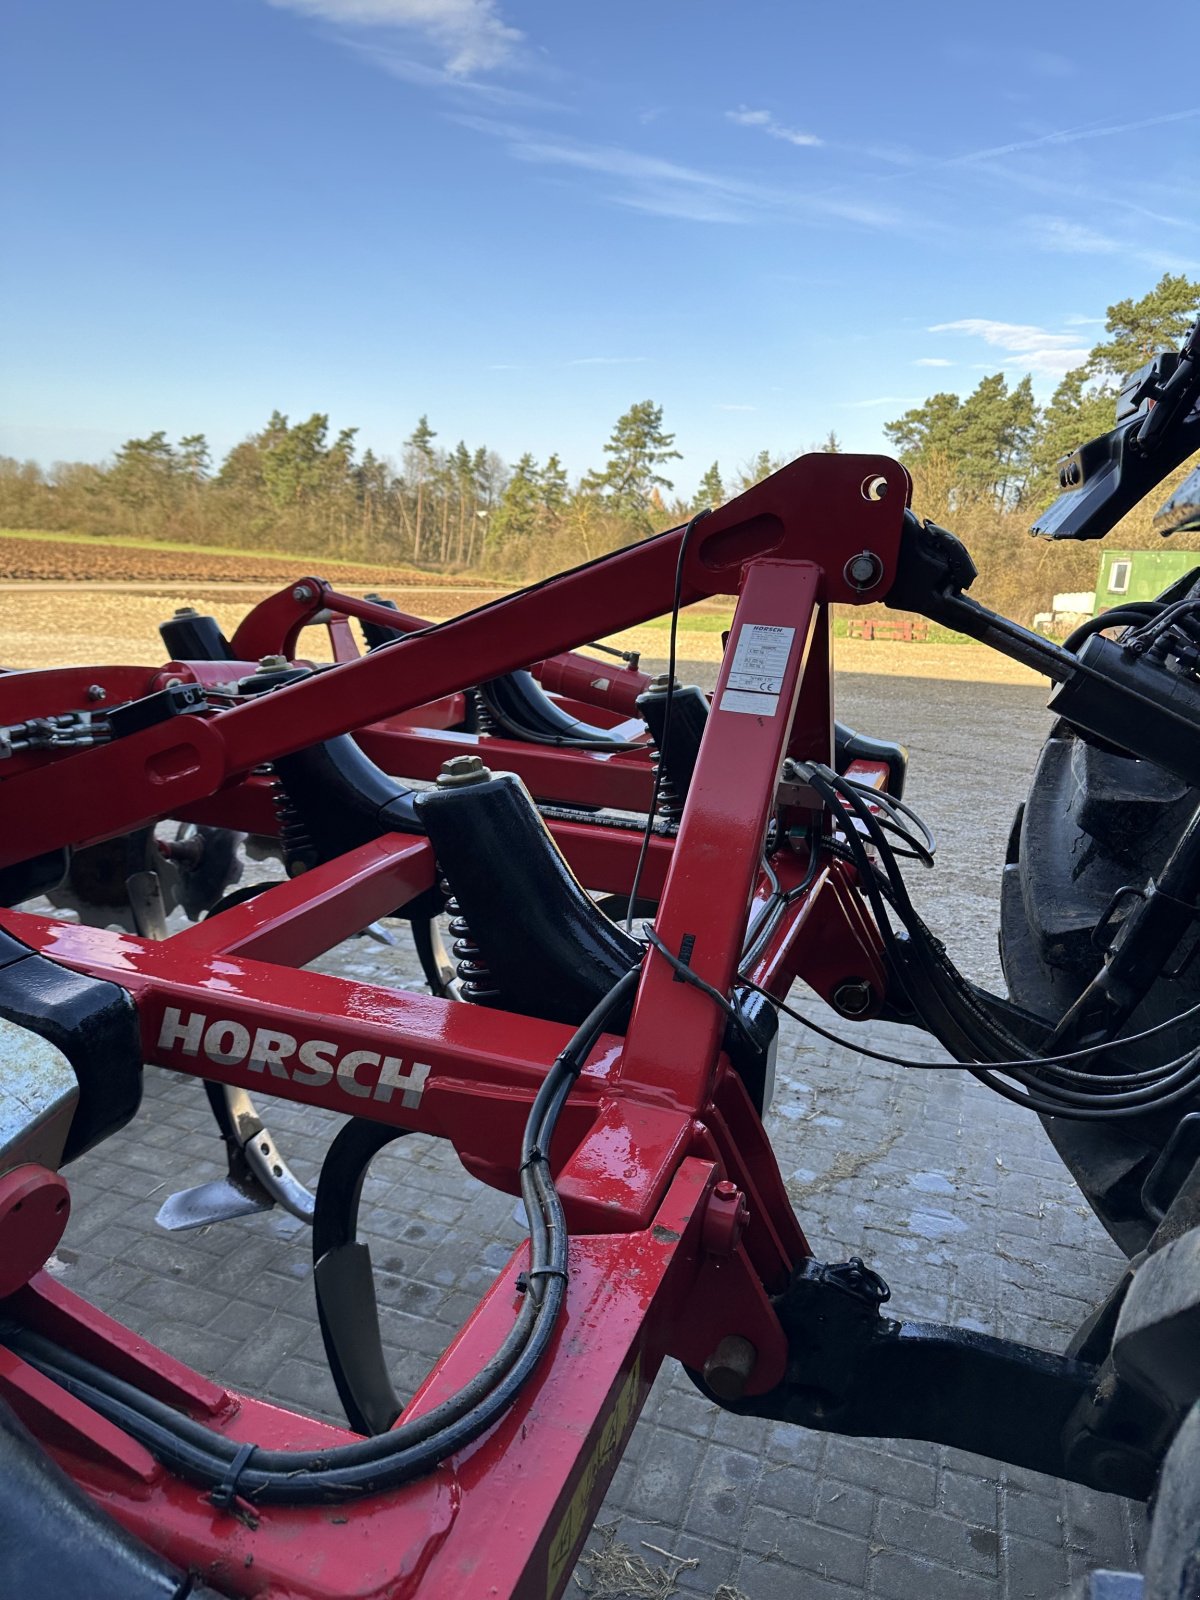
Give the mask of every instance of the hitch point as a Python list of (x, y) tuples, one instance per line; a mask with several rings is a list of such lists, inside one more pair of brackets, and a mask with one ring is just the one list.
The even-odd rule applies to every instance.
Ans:
[(746, 1338), (736, 1335), (728, 1335), (722, 1339), (704, 1364), (703, 1373), (706, 1384), (719, 1399), (728, 1401), (737, 1400), (742, 1397), (757, 1360), (757, 1350)]

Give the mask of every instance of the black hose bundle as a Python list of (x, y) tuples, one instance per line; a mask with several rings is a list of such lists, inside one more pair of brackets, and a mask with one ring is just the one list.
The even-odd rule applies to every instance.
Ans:
[[(894, 973), (928, 1028), (975, 1077), (1005, 1098), (1046, 1115), (1085, 1121), (1140, 1116), (1179, 1103), (1200, 1089), (1200, 1046), (1142, 1072), (1102, 1073), (1087, 1065), (1097, 1057), (1172, 1026), (1200, 1012), (1200, 1005), (1140, 1033), (1057, 1056), (1034, 1056), (997, 1018), (949, 960), (912, 905), (894, 850), (864, 793), (826, 767), (813, 763), (802, 768), (806, 780), (824, 801), (842, 829), (847, 850), (856, 867)], [(878, 1052), (862, 1052), (906, 1068), (931, 1065)], [(778, 1001), (780, 1009), (837, 1043), (846, 1044)], [(897, 935), (888, 913), (890, 905), (907, 937)], [(880, 861), (878, 869), (866, 851), (868, 839)]]

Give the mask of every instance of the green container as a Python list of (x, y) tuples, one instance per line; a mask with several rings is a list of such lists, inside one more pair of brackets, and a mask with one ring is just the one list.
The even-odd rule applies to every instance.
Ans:
[(1151, 600), (1188, 572), (1200, 567), (1200, 553), (1165, 549), (1145, 550), (1105, 550), (1101, 552), (1096, 594), (1096, 610), (1108, 610), (1124, 601)]

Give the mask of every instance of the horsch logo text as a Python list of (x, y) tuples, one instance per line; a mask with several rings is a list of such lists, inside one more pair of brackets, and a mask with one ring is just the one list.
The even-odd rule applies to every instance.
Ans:
[(159, 1050), (179, 1050), (186, 1056), (203, 1056), (224, 1067), (244, 1063), (247, 1069), (306, 1087), (324, 1087), (334, 1081), (347, 1096), (387, 1103), (398, 1093), (404, 1107), (419, 1107), (430, 1065), (358, 1048), (339, 1055), (338, 1043), (320, 1039), (300, 1040), (288, 1033), (260, 1027), (252, 1031), (236, 1020), (210, 1019), (204, 1014), (192, 1011), (185, 1020), (179, 1008), (166, 1007), (158, 1040)]

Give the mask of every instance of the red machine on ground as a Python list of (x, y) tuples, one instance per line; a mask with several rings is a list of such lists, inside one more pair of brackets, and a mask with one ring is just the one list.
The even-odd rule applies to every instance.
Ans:
[[(72, 850), (173, 819), (278, 838), (294, 876), (163, 940), (6, 911), (0, 921), (0, 1067), (7, 1106), (0, 1132), (0, 1510), (24, 1535), (1, 1550), (10, 1592), (32, 1595), (358, 1597), (558, 1596), (661, 1360), (675, 1356), (716, 1404), (813, 1428), (944, 1441), (1109, 1490), (1146, 1497), (1200, 1390), (1191, 1166), (1172, 1185), (1146, 1260), (1067, 1357), (944, 1326), (887, 1319), (888, 1286), (864, 1263), (818, 1264), (794, 1215), (760, 1119), (770, 1094), (777, 1011), (800, 976), (847, 1019), (886, 1016), (928, 1027), (983, 1083), (1055, 1120), (1179, 1120), (1200, 1087), (1200, 1059), (1177, 1015), (1161, 1027), (1165, 1065), (1123, 1072), (1117, 1036), (1134, 1007), (1081, 998), (1079, 1033), (966, 983), (911, 908), (896, 855), (927, 848), (901, 798), (902, 752), (834, 733), (829, 605), (893, 603), (971, 632), (1054, 678), (1059, 712), (1088, 737), (1200, 783), (1200, 685), (1176, 670), (1184, 646), (1157, 612), (1159, 650), (1130, 655), (1097, 632), (1078, 655), (1025, 632), (964, 596), (974, 570), (957, 540), (911, 515), (907, 474), (886, 458), (805, 457), (717, 512), (449, 622), (424, 626), (305, 578), (251, 615), (223, 660), (0, 679), (11, 753), (0, 788), (0, 864), (28, 894)], [(65, 1227), (70, 1191), (57, 1169), (134, 1115), (144, 1063), (353, 1115), (329, 1151), (312, 1211), (317, 1291), (326, 1347), (352, 1432), (229, 1393), (155, 1350), (41, 1272)], [(530, 1236), (402, 1411), (382, 1362), (368, 1256), (354, 1240), (359, 1191), (371, 1156), (410, 1130), (447, 1137), (471, 1173), (524, 1199)], [(576, 646), (714, 594), (736, 595), (736, 610), (711, 709), (623, 668), (605, 676)], [(431, 945), (426, 996), (296, 971), (322, 951), (396, 910), (425, 926), (451, 897), (457, 998)], [(527, 727), (501, 694), (509, 733), (464, 729), (465, 692), (534, 664), (571, 702), (558, 711), (587, 732)], [(408, 632), (320, 672), (295, 662), (299, 627), (326, 612)], [(1136, 920), (1192, 903), (1174, 859), (1122, 927), (1152, 985), (1167, 934)], [(1147, 478), (1146, 488), (1199, 443), (1193, 392)], [(1087, 478), (1091, 533), (1117, 501), (1112, 475)], [(1126, 422), (1123, 493), (1138, 470)], [(610, 917), (587, 890), (621, 898)]]

